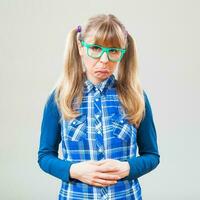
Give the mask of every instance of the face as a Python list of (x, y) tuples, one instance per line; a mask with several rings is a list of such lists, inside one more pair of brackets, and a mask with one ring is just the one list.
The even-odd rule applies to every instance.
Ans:
[[(86, 75), (89, 80), (94, 84), (97, 84), (108, 78), (109, 76), (113, 74), (118, 64), (118, 62), (113, 62), (108, 59), (106, 52), (104, 52), (102, 56), (99, 58), (93, 58), (88, 56), (86, 47), (81, 46), (80, 40), (79, 42), (78, 40), (79, 53), (81, 57), (86, 71)], [(93, 37), (91, 36), (92, 34), (83, 40), (87, 43), (92, 44), (93, 44)], [(108, 46), (101, 44), (101, 46), (107, 47), (111, 47), (109, 46)]]

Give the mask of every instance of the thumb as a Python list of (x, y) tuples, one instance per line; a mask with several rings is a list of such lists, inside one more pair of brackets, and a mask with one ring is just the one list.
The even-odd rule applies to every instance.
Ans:
[(106, 163), (108, 161), (104, 159), (99, 161), (95, 164), (97, 164), (99, 166)]
[(118, 168), (114, 166), (104, 165), (103, 164), (98, 166), (98, 171), (101, 172), (114, 172), (118, 171)]
[(92, 160), (88, 160), (90, 161), (84, 161), (89, 164), (97, 165), (98, 161)]

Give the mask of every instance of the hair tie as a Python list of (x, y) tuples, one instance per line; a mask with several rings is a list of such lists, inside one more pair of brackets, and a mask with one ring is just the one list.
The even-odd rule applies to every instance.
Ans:
[(81, 27), (80, 24), (77, 28), (77, 32), (81, 32)]

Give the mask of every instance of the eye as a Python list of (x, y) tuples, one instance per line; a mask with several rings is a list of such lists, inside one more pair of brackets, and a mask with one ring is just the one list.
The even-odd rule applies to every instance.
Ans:
[(110, 49), (110, 53), (115, 54), (119, 54), (121, 52), (119, 50), (115, 49)]
[(113, 53), (118, 52), (114, 49), (109, 50)]
[(101, 51), (101, 48), (97, 46), (91, 46), (90, 49), (94, 51)]

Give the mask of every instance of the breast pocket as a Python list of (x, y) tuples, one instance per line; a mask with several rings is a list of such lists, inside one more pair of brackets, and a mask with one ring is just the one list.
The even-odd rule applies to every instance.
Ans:
[(130, 124), (128, 120), (123, 116), (119, 114), (114, 114), (116, 115), (112, 116), (112, 130), (113, 128), (112, 134), (119, 139), (120, 139), (126, 142), (129, 142), (132, 136), (134, 136), (135, 132), (135, 130), (134, 125)]
[(67, 125), (66, 132), (67, 139), (73, 141), (78, 141), (83, 140), (87, 138), (87, 116), (84, 114), (79, 115), (77, 118), (76, 118), (72, 120), (71, 119)]

